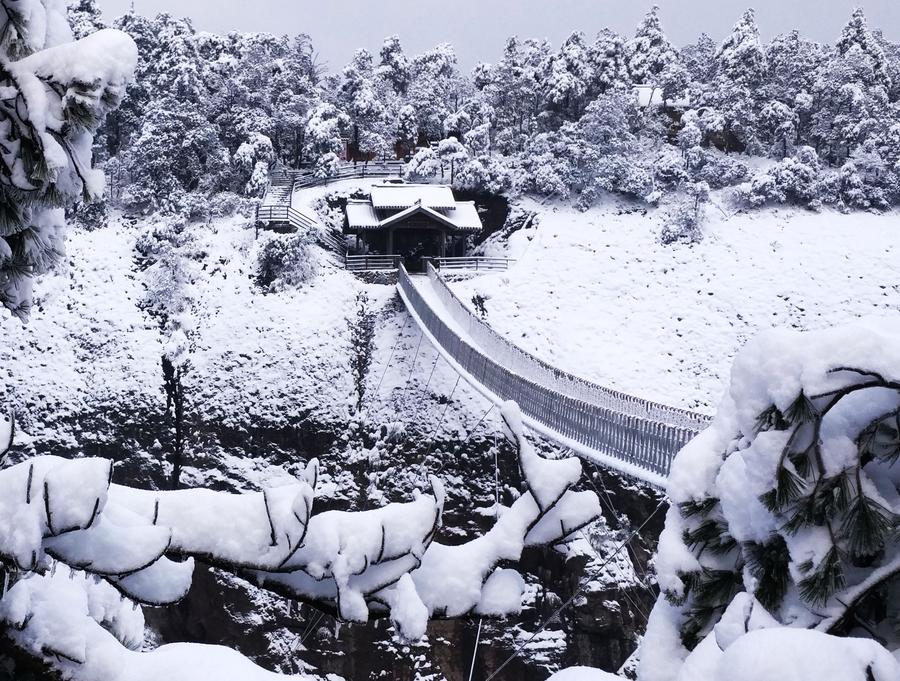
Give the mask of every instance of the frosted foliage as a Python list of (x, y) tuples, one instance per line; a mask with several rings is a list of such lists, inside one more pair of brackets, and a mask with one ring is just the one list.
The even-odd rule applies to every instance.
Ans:
[(678, 59), (678, 53), (669, 41), (662, 29), (659, 18), (659, 7), (654, 6), (648, 13), (638, 27), (634, 37), (626, 43), (625, 50), (628, 70), (632, 81), (637, 84), (651, 83), (668, 65)]
[(135, 43), (119, 31), (102, 30), (72, 43), (64, 2), (55, 0), (42, 2), (3, 0), (0, 24), (0, 54), (5, 66), (0, 72), (0, 87), (4, 104), (0, 105), (0, 161), (4, 170), (0, 179), (0, 301), (15, 315), (26, 319), (31, 305), (33, 276), (45, 273), (63, 254), (64, 226), (62, 207), (83, 199), (96, 199), (103, 191), (103, 174), (91, 168), (93, 136), (105, 115), (119, 103), (134, 72), (137, 57)]
[(425, 147), (416, 152), (404, 169), (405, 176), (415, 180), (431, 178), (437, 175), (441, 172), (441, 161), (437, 154), (431, 148)]
[(734, 27), (731, 33), (724, 41), (717, 54), (719, 73), (724, 77), (747, 87), (755, 87), (759, 85), (764, 75), (766, 67), (765, 54), (759, 36), (759, 30), (756, 24), (754, 10), (748, 9)]
[[(656, 567), (662, 594), (652, 612), (643, 648), (641, 678), (650, 681), (695, 678), (689, 671), (702, 663), (710, 631), (718, 637), (731, 616), (726, 608), (733, 597), (750, 599), (771, 613), (771, 623), (830, 634), (868, 636), (875, 632), (892, 649), (900, 648), (900, 635), (894, 625), (899, 612), (896, 575), (900, 573), (900, 551), (896, 531), (900, 510), (900, 422), (900, 351), (894, 339), (900, 330), (895, 320), (871, 319), (824, 331), (769, 330), (747, 344), (734, 361), (728, 393), (710, 427), (678, 453), (669, 476), (668, 491), (672, 503), (660, 541)], [(686, 657), (691, 666), (677, 676)]]

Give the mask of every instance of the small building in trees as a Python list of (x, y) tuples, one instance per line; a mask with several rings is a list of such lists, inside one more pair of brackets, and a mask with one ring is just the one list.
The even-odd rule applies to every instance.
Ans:
[(464, 255), (466, 237), (482, 231), (482, 222), (473, 202), (457, 201), (450, 187), (442, 185), (387, 182), (372, 187), (370, 195), (367, 199), (352, 199), (347, 202), (345, 232), (356, 236), (359, 250), (366, 253), (404, 256), (412, 266), (426, 257), (444, 257)]

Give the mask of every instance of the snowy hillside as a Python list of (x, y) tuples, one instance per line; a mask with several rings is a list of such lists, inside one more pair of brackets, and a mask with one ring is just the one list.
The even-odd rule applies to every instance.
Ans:
[(490, 243), (488, 252), (518, 259), (508, 272), (489, 274), (454, 284), (462, 299), (477, 310), (472, 297), (483, 297), (484, 320), (512, 341), (558, 367), (591, 380), (653, 400), (712, 414), (719, 402), (735, 352), (761, 330), (774, 327), (817, 329), (875, 313), (897, 310), (900, 303), (896, 269), (900, 248), (896, 238), (897, 215), (777, 209), (727, 215), (709, 207), (704, 239), (696, 245), (663, 245), (658, 241), (667, 213), (615, 200), (582, 213), (567, 205), (524, 201), (521, 207), (538, 213), (533, 227), (512, 233), (508, 243)]

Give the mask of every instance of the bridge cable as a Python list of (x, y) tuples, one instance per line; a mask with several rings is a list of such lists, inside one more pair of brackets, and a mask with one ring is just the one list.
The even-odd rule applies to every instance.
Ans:
[(410, 368), (410, 370), (404, 389), (408, 386), (413, 374), (418, 355), (421, 347), (422, 341), (424, 337), (424, 333), (420, 329), (420, 334), (419, 339)]
[(459, 374), (453, 388), (448, 396), (445, 406), (437, 425), (431, 435), (428, 449), (425, 454), (426, 458), (431, 452), (434, 442), (434, 440), (444, 420), (446, 413), (449, 408), (453, 395), (461, 380), (461, 376)]
[(482, 628), (483, 618), (479, 618), (479, 622), (476, 636), (475, 645), (473, 650), (473, 654), (468, 677), (468, 681), (472, 681), (475, 663), (476, 662), (478, 646), (479, 646), (481, 630)]
[(412, 317), (408, 315), (396, 339), (380, 379), (373, 394), (373, 398), (377, 396), (388, 369), (402, 337), (403, 332)]
[[(582, 580), (575, 592), (560, 605), (541, 625), (531, 636), (518, 646), (502, 664), (489, 675), (485, 681), (491, 681), (511, 662), (520, 654), (525, 647), (545, 629), (555, 619), (559, 616), (561, 612), (577, 598), (589, 583), (589, 578)], [(621, 551), (634, 536), (638, 535), (656, 514), (665, 504), (665, 500), (661, 500), (654, 510), (637, 529), (612, 552), (597, 569), (601, 570)]]
[[(592, 476), (588, 475), (587, 480), (598, 496), (606, 505), (613, 516), (618, 517), (613, 504), (610, 495), (607, 489), (601, 473), (599, 477), (603, 491), (602, 495), (592, 480)], [(634, 547), (629, 544), (629, 548), (634, 555), (633, 564), (641, 579), (640, 581), (641, 585), (647, 592), (655, 597), (655, 594), (648, 584), (647, 571), (643, 569), (638, 560)], [(601, 472), (599, 466), (591, 462), (587, 462), (594, 468), (595, 472)]]

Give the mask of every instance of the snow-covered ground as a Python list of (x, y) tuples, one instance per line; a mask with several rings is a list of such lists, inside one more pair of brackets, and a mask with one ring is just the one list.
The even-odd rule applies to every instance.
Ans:
[[(900, 247), (896, 237), (897, 214), (837, 213), (776, 209), (725, 216), (716, 207), (709, 207), (704, 239), (699, 244), (663, 246), (657, 239), (664, 220), (663, 211), (647, 212), (624, 203), (610, 203), (583, 213), (562, 204), (545, 206), (526, 200), (522, 207), (540, 212), (536, 227), (512, 234), (507, 253), (518, 260), (507, 272), (484, 275), (453, 285), (470, 306), (474, 295), (485, 296), (486, 321), (524, 349), (574, 374), (648, 399), (713, 414), (736, 351), (760, 330), (780, 326), (809, 330), (839, 324), (853, 318), (897, 310), (900, 305), (897, 265)], [(500, 254), (504, 247), (495, 243), (488, 252)]]

